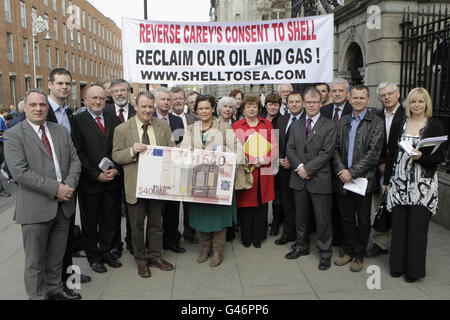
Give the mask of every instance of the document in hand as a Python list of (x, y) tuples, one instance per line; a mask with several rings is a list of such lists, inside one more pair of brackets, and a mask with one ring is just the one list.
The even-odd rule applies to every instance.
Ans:
[[(272, 146), (270, 142), (263, 136), (258, 132), (254, 132), (253, 134), (249, 136), (249, 137), (244, 145), (244, 149), (245, 153), (249, 156), (249, 161), (251, 156), (255, 158), (267, 156), (268, 154), (271, 150)], [(251, 165), (250, 169), (253, 171), (255, 167), (254, 165)]]
[(365, 178), (356, 178), (358, 179), (354, 179), (352, 182), (348, 182), (344, 184), (344, 189), (351, 191), (360, 195), (365, 196), (366, 191), (368, 182), (369, 181)]
[(404, 140), (399, 143), (399, 146), (410, 156), (412, 156), (420, 154), (416, 152), (410, 142)]
[(114, 164), (111, 160), (106, 157), (104, 157), (99, 164), (99, 168), (104, 172), (112, 168), (114, 168)]
[(432, 137), (423, 139), (419, 141), (417, 148), (434, 146), (434, 148), (431, 153), (432, 155), (437, 150), (442, 143), (448, 140), (448, 136), (440, 136), (438, 137)]

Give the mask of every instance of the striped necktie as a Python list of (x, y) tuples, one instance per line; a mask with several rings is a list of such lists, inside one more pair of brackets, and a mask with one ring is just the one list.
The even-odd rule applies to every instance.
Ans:
[(40, 127), (40, 129), (42, 133), (41, 140), (45, 148), (49, 154), (51, 158), (52, 159), (53, 159), (53, 155), (52, 151), (51, 146), (45, 132), (45, 128), (42, 124)]

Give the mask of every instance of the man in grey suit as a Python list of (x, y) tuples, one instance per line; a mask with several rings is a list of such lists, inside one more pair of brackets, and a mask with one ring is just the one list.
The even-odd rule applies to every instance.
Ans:
[(303, 255), (309, 255), (309, 218), (312, 209), (314, 212), (318, 237), (318, 244), (320, 255), (319, 270), (325, 270), (330, 269), (332, 233), (331, 220), (332, 198), (332, 176), (331, 159), (334, 153), (336, 134), (336, 123), (320, 115), (321, 99), (321, 92), (312, 86), (305, 91), (304, 104), (306, 115), (305, 119), (301, 119), (294, 124), (286, 148), (286, 155), (293, 168), (291, 172), (290, 188), (294, 189), (296, 214), (295, 218), (296, 224), (296, 235), (297, 239), (292, 251), (285, 255), (285, 259), (295, 259)]
[(26, 120), (5, 132), (5, 156), (8, 167), (18, 186), (18, 192), (16, 206), (16, 223), (21, 224), (25, 256), (25, 288), (30, 299), (35, 300), (51, 299), (56, 300), (80, 300), (81, 296), (69, 289), (64, 287), (61, 279), (62, 273), (62, 263), (68, 237), (70, 218), (74, 213), (76, 204), (73, 195), (76, 188), (81, 170), (81, 164), (71, 138), (66, 129), (58, 124), (46, 121), (49, 107), (47, 96), (41, 89), (31, 89), (26, 92), (24, 99)]

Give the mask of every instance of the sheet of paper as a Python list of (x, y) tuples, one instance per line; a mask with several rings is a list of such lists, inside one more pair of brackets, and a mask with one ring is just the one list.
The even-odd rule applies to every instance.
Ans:
[(399, 145), (409, 156), (418, 155), (418, 154), (414, 149), (410, 142), (406, 141), (401, 141), (399, 144)]
[(344, 184), (344, 189), (348, 190), (361, 195), (364, 196), (366, 192), (368, 181), (366, 178), (357, 178), (356, 180), (355, 178), (352, 182), (348, 182)]
[(434, 148), (431, 153), (432, 155), (437, 150), (442, 143), (448, 140), (448, 136), (441, 136), (437, 137), (432, 137), (423, 139), (419, 141), (417, 148), (418, 149), (422, 147), (427, 147), (434, 146)]
[(114, 168), (114, 164), (111, 160), (106, 157), (104, 157), (99, 164), (99, 168), (104, 172), (110, 169), (110, 168)]

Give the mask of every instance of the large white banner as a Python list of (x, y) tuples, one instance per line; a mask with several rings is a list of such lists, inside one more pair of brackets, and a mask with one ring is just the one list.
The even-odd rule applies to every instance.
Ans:
[(123, 28), (123, 50), (125, 79), (131, 82), (144, 83), (220, 84), (259, 84), (292, 82), (297, 83), (331, 82), (333, 77), (333, 49), (334, 29), (333, 14), (320, 16), (292, 19), (234, 23), (201, 23), (167, 22), (122, 18)]

